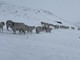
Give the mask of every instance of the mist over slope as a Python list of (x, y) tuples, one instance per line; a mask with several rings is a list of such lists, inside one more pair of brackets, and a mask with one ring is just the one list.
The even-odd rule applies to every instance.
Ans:
[[(50, 12), (51, 11), (43, 10), (43, 9), (32, 9), (32, 8), (26, 8), (27, 7), (15, 6), (15, 5), (11, 5), (11, 4), (9, 4), (2, 1), (0, 2), (0, 18), (1, 20), (5, 20), (5, 21), (10, 19), (15, 21), (21, 21), (21, 22), (24, 22), (24, 23), (27, 22), (28, 24), (32, 24), (33, 23), (33, 25), (36, 25), (39, 24), (41, 21), (44, 21), (44, 22), (49, 22), (49, 23), (57, 23), (55, 21), (60, 21), (63, 22), (63, 24), (68, 24), (68, 22), (65, 20), (57, 16), (55, 14)], [(26, 21), (24, 22), (24, 21)], [(36, 22), (36, 23), (35, 23)]]

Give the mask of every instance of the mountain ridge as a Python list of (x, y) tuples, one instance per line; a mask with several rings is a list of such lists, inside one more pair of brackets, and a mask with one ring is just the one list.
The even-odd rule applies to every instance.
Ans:
[[(63, 22), (63, 24), (68, 24), (68, 22), (65, 20), (57, 16), (55, 14), (50, 12), (51, 11), (43, 10), (43, 9), (32, 9), (32, 8), (26, 8), (27, 7), (15, 6), (15, 5), (13, 5), (3, 2), (0, 1), (0, 8), (1, 10), (0, 10), (0, 13), (1, 15), (0, 15), (1, 20), (5, 20), (5, 21), (9, 19), (14, 20), (14, 21), (19, 21), (19, 18), (22, 23), (23, 21), (21, 21), (21, 20), (26, 20), (26, 22), (28, 22), (30, 25), (32, 22), (29, 22), (31, 19), (34, 23), (33, 25), (35, 24), (34, 20), (36, 20), (36, 22), (39, 24), (39, 22), (44, 21), (44, 22), (54, 23), (55, 25), (56, 21), (60, 21)], [(14, 17), (16, 17), (14, 18)], [(15, 18), (17, 18), (15, 19)], [(50, 22), (51, 21), (51, 22)], [(25, 22), (24, 22), (25, 23)], [(37, 24), (36, 25), (37, 25)]]

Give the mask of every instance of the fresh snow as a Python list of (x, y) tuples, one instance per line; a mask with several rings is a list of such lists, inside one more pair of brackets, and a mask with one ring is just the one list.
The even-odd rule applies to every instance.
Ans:
[(35, 32), (32, 34), (21, 35), (17, 34), (12, 34), (11, 32), (7, 32), (6, 30), (2, 33), (0, 33), (1, 38), (0, 39), (0, 60), (80, 60), (80, 37), (79, 39), (80, 32), (76, 30), (53, 30), (52, 33), (44, 33), (36, 34)]
[[(69, 29), (53, 29), (51, 33), (49, 33), (41, 32), (40, 34), (36, 34), (35, 31), (31, 34), (29, 33), (24, 34), (26, 35), (22, 34), (12, 34), (12, 30), (8, 31), (6, 29), (6, 25), (3, 32), (0, 32), (0, 37), (1, 35), (0, 40), (0, 60), (80, 60), (80, 30), (79, 32), (76, 28), (75, 30)], [(5, 22), (10, 19), (14, 21), (21, 22), (26, 23), (24, 24), (35, 26), (39, 26), (41, 21), (48, 22), (54, 24), (58, 24), (56, 23), (54, 22), (56, 21), (60, 21), (65, 25), (72, 26), (74, 26), (70, 24), (54, 15), (55, 14), (51, 13), (48, 11), (40, 9), (34, 9), (22, 7), (11, 5), (8, 4), (3, 2), (0, 2), (0, 21), (4, 21)]]

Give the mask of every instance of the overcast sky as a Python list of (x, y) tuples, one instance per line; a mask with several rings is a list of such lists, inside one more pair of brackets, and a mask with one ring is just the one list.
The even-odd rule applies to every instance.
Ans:
[(29, 7), (39, 9), (45, 9), (50, 11), (54, 13), (58, 16), (70, 22), (75, 22), (80, 21), (80, 0), (2, 0), (5, 1), (8, 3), (16, 5), (21, 6)]

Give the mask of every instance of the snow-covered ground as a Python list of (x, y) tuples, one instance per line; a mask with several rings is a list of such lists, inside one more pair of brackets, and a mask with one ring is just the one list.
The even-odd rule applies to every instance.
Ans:
[(64, 30), (60, 29), (62, 30), (53, 30), (52, 33), (44, 33), (36, 34), (35, 32), (32, 34), (21, 35), (17, 34), (12, 34), (11, 32), (7, 32), (6, 30), (2, 33), (0, 33), (0, 37), (1, 35), (0, 40), (0, 60), (80, 60), (80, 40), (79, 35), (80, 37), (80, 32), (76, 30)]
[[(29, 33), (24, 34), (26, 35), (20, 34), (12, 34), (12, 30), (8, 31), (6, 29), (6, 25), (3, 32), (0, 32), (0, 37), (1, 35), (0, 40), (0, 60), (80, 60), (80, 30), (79, 32), (76, 28), (75, 30), (69, 29), (53, 29), (51, 33), (49, 33), (41, 32), (40, 34), (36, 34), (35, 31), (31, 34)], [(12, 21), (22, 22), (26, 24), (31, 25), (37, 26), (41, 24), (40, 23), (41, 21), (48, 22), (54, 24), (55, 24), (55, 21), (60, 21), (65, 25), (73, 26), (71, 24), (67, 23), (68, 22), (62, 20), (58, 17), (48, 11), (40, 9), (34, 9), (22, 7), (12, 5), (6, 4), (8, 3), (1, 2), (0, 5), (0, 21), (4, 21), (5, 22), (9, 19), (14, 20)]]

